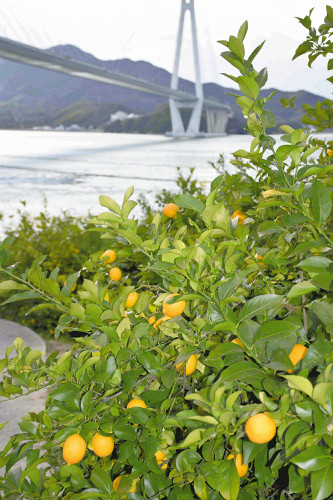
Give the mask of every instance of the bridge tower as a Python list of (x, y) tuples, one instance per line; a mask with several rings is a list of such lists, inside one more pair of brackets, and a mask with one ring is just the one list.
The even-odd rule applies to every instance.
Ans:
[[(228, 119), (231, 115), (230, 110), (227, 105), (222, 110), (220, 106), (206, 107), (207, 131), (209, 133), (200, 132), (200, 125), (204, 101), (203, 87), (201, 79), (201, 74), (197, 34), (195, 13), (194, 6), (194, 0), (181, 0), (181, 8), (174, 65), (170, 88), (173, 90), (178, 90), (179, 78), (179, 67), (184, 27), (185, 14), (188, 10), (191, 18), (192, 46), (194, 62), (195, 78), (195, 93), (193, 96), (193, 102), (179, 100), (173, 97), (169, 98), (172, 132), (167, 134), (176, 137), (193, 137), (215, 135), (225, 135), (225, 130)], [(181, 108), (191, 108), (192, 112), (188, 126), (186, 130), (184, 126), (180, 111)]]
[[(203, 88), (201, 80), (201, 75), (197, 35), (195, 14), (194, 7), (194, 0), (181, 0), (181, 9), (178, 33), (177, 38), (174, 66), (170, 88), (173, 90), (178, 90), (179, 78), (179, 67), (184, 27), (184, 23), (186, 11), (189, 11), (191, 19), (192, 45), (194, 59), (195, 81), (195, 95), (192, 103), (179, 101), (173, 98), (169, 99), (170, 110), (172, 129), (171, 135), (176, 137), (179, 136), (187, 136), (191, 137), (200, 135), (200, 124), (203, 105)], [(184, 126), (180, 111), (181, 108), (188, 108), (192, 107), (192, 114), (186, 131)]]

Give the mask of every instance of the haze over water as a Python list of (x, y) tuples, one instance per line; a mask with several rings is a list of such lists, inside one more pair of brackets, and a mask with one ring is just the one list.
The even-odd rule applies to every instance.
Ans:
[(210, 182), (218, 174), (208, 163), (217, 161), (221, 152), (225, 155), (226, 166), (232, 157), (232, 153), (238, 149), (248, 149), (252, 138), (247, 135), (233, 135), (203, 139), (175, 140), (162, 136), (148, 135), (35, 131), (24, 131), (0, 130), (0, 211), (6, 218), (22, 207), (21, 201), (26, 201), (26, 208), (30, 213), (37, 214), (44, 208), (44, 198), (46, 198), (48, 211), (53, 215), (67, 209), (73, 215), (99, 214), (101, 210), (98, 199), (100, 194), (105, 194), (121, 202), (125, 191), (131, 184), (135, 186), (135, 200), (141, 192), (151, 201), (156, 193), (164, 188), (176, 191), (177, 166), (186, 175), (191, 167), (195, 167), (195, 177), (202, 181)]
[(40, 213), (46, 196), (48, 209), (52, 213), (59, 213), (63, 208), (75, 214), (98, 213), (100, 209), (98, 198), (100, 194), (106, 194), (121, 202), (124, 192), (129, 186), (134, 185), (136, 197), (140, 192), (151, 198), (149, 192), (156, 193), (164, 188), (176, 190), (177, 167), (181, 167), (183, 174), (189, 173), (189, 167), (196, 167), (195, 176), (202, 181), (211, 181), (217, 174), (208, 161), (217, 161), (221, 152), (225, 153), (227, 160), (235, 150), (248, 145), (251, 139), (246, 136), (230, 136), (189, 140), (175, 140), (163, 136), (147, 135), (34, 131), (8, 131), (0, 130), (0, 212), (13, 213), (21, 205), (20, 201), (26, 201), (26, 208), (33, 213)]

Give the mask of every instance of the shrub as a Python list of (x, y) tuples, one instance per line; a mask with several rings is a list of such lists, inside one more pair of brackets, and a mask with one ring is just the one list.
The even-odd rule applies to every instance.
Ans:
[[(51, 216), (47, 211), (46, 205), (45, 210), (35, 217), (31, 216), (26, 210), (19, 210), (17, 214), (17, 221), (5, 230), (5, 236), (11, 239), (11, 254), (7, 265), (15, 265), (15, 273), (24, 274), (35, 259), (40, 259), (46, 254), (49, 258), (43, 262), (45, 271), (50, 272), (54, 269), (58, 269), (58, 284), (63, 284), (67, 276), (73, 273), (82, 266), (92, 253), (103, 248), (98, 234), (94, 232), (87, 232), (89, 225), (84, 217), (74, 217), (65, 211), (56, 216)], [(40, 333), (45, 334), (52, 333), (57, 325), (58, 313), (43, 310), (35, 311), (34, 316), (26, 315), (28, 310), (39, 302), (31, 298), (23, 307), (21, 303), (13, 302), (0, 309), (0, 315), (5, 319), (13, 320), (30, 327)], [(0, 273), (0, 277), (4, 280), (4, 275)]]
[[(68, 275), (65, 287), (59, 288), (56, 271), (46, 272), (38, 259), (24, 276), (18, 276), (4, 263), (8, 257), (6, 240), (0, 251), (2, 271), (9, 277), (0, 286), (14, 300), (40, 297), (42, 307), (56, 309), (61, 314), (57, 332), (70, 327), (90, 335), (78, 338), (72, 348), (58, 359), (54, 353), (44, 362), (39, 351), (32, 351), (18, 338), (0, 362), (4, 374), (0, 395), (12, 398), (41, 387), (50, 388), (45, 410), (38, 414), (30, 412), (20, 424), (21, 432), (11, 438), (0, 456), (0, 466), (6, 467), (1, 480), (5, 498), (40, 498), (91, 499), (126, 498), (240, 500), (263, 498), (323, 499), (331, 497), (333, 489), (331, 452), (333, 445), (332, 319), (332, 198), (322, 174), (331, 170), (333, 162), (322, 147), (325, 165), (310, 163), (308, 158), (320, 148), (311, 146), (310, 132), (283, 125), (282, 145), (277, 147), (266, 129), (274, 126), (274, 119), (259, 91), (268, 77), (265, 69), (257, 73), (252, 64), (260, 46), (245, 60), (243, 41), (248, 28), (245, 21), (236, 36), (220, 42), (230, 50), (222, 55), (242, 73), (235, 79), (244, 95), (235, 96), (247, 117), (247, 129), (253, 136), (250, 151), (236, 150), (234, 165), (255, 168), (256, 183), (244, 174), (236, 205), (222, 186), (228, 176), (223, 173), (212, 182), (209, 195), (176, 194), (171, 201), (180, 207), (175, 220), (157, 211), (148, 227), (129, 217), (136, 204), (131, 198), (134, 188), (127, 189), (121, 206), (108, 196), (100, 196), (101, 205), (108, 209), (91, 221), (100, 228), (102, 239), (121, 247), (116, 262), (108, 264), (100, 260), (101, 252), (92, 256), (89, 266), (92, 279), (85, 279), (74, 295), (69, 294), (79, 274)], [(98, 455), (94, 453), (96, 434), (111, 438)], [(112, 283), (108, 277), (111, 266), (118, 266), (123, 272), (122, 280)], [(135, 289), (139, 297), (131, 310), (125, 310), (126, 298)], [(26, 456), (27, 468), (13, 467)], [(134, 258), (138, 269), (129, 271)], [(64, 442), (66, 463), (61, 455)], [(329, 20), (333, 10), (327, 6)]]

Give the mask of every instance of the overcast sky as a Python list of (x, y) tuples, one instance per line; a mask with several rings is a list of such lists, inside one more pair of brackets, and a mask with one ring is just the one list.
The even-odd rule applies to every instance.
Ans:
[[(133, 60), (145, 60), (172, 71), (180, 7), (180, 0), (10, 0), (0, 0), (0, 35), (43, 48), (54, 45), (70, 43), (102, 59), (117, 59), (127, 57)], [(308, 69), (306, 55), (291, 63), (295, 49), (305, 38), (307, 32), (294, 17), (304, 17), (314, 5), (316, 7), (312, 15), (314, 26), (318, 26), (324, 19), (326, 0), (195, 0), (203, 81), (214, 81), (225, 86), (233, 86), (231, 81), (218, 74), (222, 72), (232, 73), (234, 69), (219, 56), (224, 47), (215, 41), (228, 38), (231, 34), (236, 35), (239, 27), (246, 18), (249, 22), (249, 31), (245, 41), (247, 54), (266, 38), (266, 42), (254, 67), (259, 70), (264, 66), (268, 67), (269, 77), (267, 86), (290, 91), (303, 89), (331, 98), (332, 86), (326, 79), (329, 75), (326, 69), (327, 60), (321, 58), (315, 62), (312, 69)], [(193, 79), (189, 24), (187, 22), (181, 62), (181, 76)]]

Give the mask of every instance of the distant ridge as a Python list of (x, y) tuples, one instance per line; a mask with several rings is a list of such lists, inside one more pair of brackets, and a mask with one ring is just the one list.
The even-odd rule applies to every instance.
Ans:
[[(0, 59), (0, 128), (28, 128), (47, 125), (53, 127), (75, 124), (88, 128), (103, 128), (109, 120), (110, 114), (120, 110), (144, 115), (129, 126), (124, 123), (114, 123), (106, 128), (111, 131), (162, 133), (169, 128), (167, 101), (163, 98), (124, 88), (77, 78), (58, 73)], [(164, 85), (169, 86), (171, 76), (169, 72), (146, 61), (134, 61), (126, 59), (103, 61), (73, 45), (60, 45), (47, 49), (54, 53), (117, 71)], [(303, 102), (312, 105), (323, 98), (305, 91), (293, 92), (278, 91), (269, 103), (269, 108), (275, 113), (279, 124), (286, 123), (299, 127), (302, 114), (301, 109)], [(204, 87), (205, 96), (213, 98), (229, 105), (235, 115), (229, 122), (227, 130), (230, 133), (243, 133), (244, 119), (234, 98), (225, 93), (236, 90), (208, 82)], [(280, 104), (281, 96), (288, 99), (295, 95), (295, 110), (285, 110)], [(180, 78), (180, 88), (188, 92), (194, 92), (194, 83)], [(265, 97), (275, 89), (267, 89), (262, 92)]]

